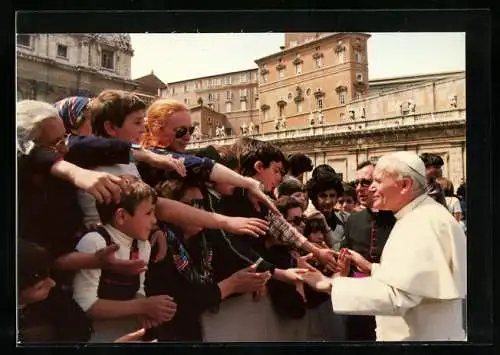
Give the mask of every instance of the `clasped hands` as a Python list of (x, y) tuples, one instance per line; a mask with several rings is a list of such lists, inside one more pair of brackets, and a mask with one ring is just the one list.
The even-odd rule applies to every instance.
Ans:
[(349, 275), (350, 269), (353, 266), (360, 271), (369, 274), (371, 270), (371, 263), (358, 253), (352, 250), (343, 247), (339, 252), (332, 251), (336, 258), (336, 266), (335, 271), (332, 277), (327, 277), (319, 270), (311, 265), (308, 261), (312, 259), (314, 255), (310, 254), (302, 257), (296, 257), (297, 263), (297, 267), (307, 269), (307, 273), (302, 274), (303, 281), (317, 291), (328, 293), (331, 291), (332, 283), (333, 279), (337, 277), (346, 277)]

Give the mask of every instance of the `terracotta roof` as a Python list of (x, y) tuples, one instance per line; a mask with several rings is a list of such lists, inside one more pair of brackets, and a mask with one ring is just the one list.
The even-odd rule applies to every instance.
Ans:
[(146, 87), (163, 89), (167, 87), (167, 85), (163, 82), (153, 73), (152, 73), (145, 76), (135, 79), (134, 80), (134, 81), (142, 86), (146, 86)]

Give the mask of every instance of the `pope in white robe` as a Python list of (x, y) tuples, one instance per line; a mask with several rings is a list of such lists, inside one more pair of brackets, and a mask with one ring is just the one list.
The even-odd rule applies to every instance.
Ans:
[[(398, 152), (381, 157), (374, 171), (374, 182), (370, 188), (374, 191), (374, 208), (394, 211), (397, 221), (392, 230), (382, 252), (380, 264), (371, 264), (371, 277), (362, 278), (334, 277), (331, 281), (331, 297), (334, 313), (376, 316), (376, 329), (377, 341), (466, 341), (462, 320), (462, 300), (466, 294), (466, 240), (463, 230), (446, 208), (436, 202), (424, 193), (425, 181), (425, 166), (416, 154), (408, 152)], [(353, 255), (353, 262), (362, 256)]]

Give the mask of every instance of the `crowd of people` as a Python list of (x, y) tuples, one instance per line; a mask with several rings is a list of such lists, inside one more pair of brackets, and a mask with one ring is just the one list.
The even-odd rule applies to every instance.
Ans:
[[(360, 162), (354, 181), (346, 182), (327, 164), (315, 166), (309, 157), (300, 153), (288, 155), (270, 142), (243, 137), (232, 146), (211, 146), (194, 152), (186, 150), (194, 130), (188, 106), (173, 100), (159, 99), (148, 106), (131, 92), (104, 89), (96, 98), (69, 97), (54, 104), (30, 100), (17, 102), (18, 224), (17, 248), (18, 306), (18, 339), (20, 343), (57, 342), (189, 341), (202, 342), (266, 341), (310, 341), (465, 340), (464, 301), (466, 293), (465, 218), (465, 184), (454, 194), (453, 183), (442, 177), (443, 160), (437, 155), (400, 152), (384, 155), (377, 161)], [(304, 174), (311, 172), (311, 178), (305, 181)]]

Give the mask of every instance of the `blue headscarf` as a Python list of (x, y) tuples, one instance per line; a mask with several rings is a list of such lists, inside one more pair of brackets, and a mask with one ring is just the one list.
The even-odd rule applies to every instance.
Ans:
[(73, 96), (60, 100), (53, 105), (59, 110), (59, 115), (62, 119), (67, 132), (71, 132), (71, 129), (77, 128), (78, 124), (82, 117), (82, 113), (90, 101), (92, 99), (85, 97), (77, 96)]

